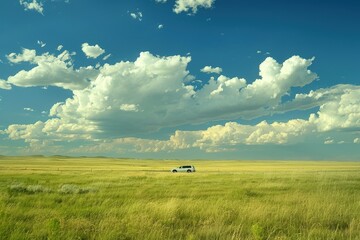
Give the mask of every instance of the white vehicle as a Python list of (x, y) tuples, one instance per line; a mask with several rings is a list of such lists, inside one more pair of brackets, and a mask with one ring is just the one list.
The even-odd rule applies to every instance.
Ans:
[(194, 166), (186, 165), (188, 166), (182, 166), (175, 168), (174, 168), (170, 171), (174, 173), (179, 172), (187, 172), (189, 173), (194, 172), (196, 171)]

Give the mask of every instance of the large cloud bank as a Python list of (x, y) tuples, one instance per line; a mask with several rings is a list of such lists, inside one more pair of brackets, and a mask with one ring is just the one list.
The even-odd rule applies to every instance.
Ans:
[[(92, 81), (88, 87), (74, 91), (74, 97), (56, 105), (50, 111), (51, 115), (63, 121), (77, 124), (79, 120), (88, 121), (88, 125), (94, 125), (98, 130), (106, 135), (123, 136), (140, 132), (149, 132), (158, 130), (165, 127), (173, 127), (189, 123), (201, 123), (216, 120), (239, 118), (251, 118), (266, 115), (281, 102), (281, 97), (287, 94), (291, 87), (302, 86), (311, 82), (316, 79), (316, 75), (307, 69), (312, 61), (295, 56), (287, 60), (282, 64), (277, 63), (273, 58), (267, 58), (260, 66), (260, 78), (248, 85), (245, 79), (235, 77), (231, 78), (221, 75), (216, 79), (212, 78), (202, 89), (195, 91), (193, 86), (183, 84), (189, 73), (186, 69), (191, 58), (178, 56), (163, 57), (155, 56), (148, 52), (144, 52), (133, 62), (120, 62), (113, 65), (106, 64), (99, 69), (98, 76)], [(20, 84), (10, 77), (10, 82)], [(50, 77), (55, 83), (59, 85), (54, 77)], [(79, 71), (80, 79), (84, 79)]]
[[(149, 52), (142, 52), (135, 61), (123, 61), (113, 64), (105, 64), (99, 68), (87, 67), (75, 69), (72, 64), (72, 54), (65, 50), (57, 56), (46, 53), (38, 56), (34, 50), (25, 49), (19, 54), (12, 53), (7, 56), (9, 61), (14, 64), (27, 62), (36, 66), (28, 71), (23, 70), (1, 82), (4, 88), (9, 88), (9, 84), (25, 87), (50, 85), (72, 90), (73, 96), (64, 102), (55, 104), (50, 111), (51, 118), (45, 122), (39, 121), (34, 124), (22, 125), (11, 125), (2, 132), (14, 140), (22, 139), (34, 146), (41, 147), (54, 142), (83, 140), (90, 143), (80, 148), (87, 151), (105, 151), (110, 148), (124, 149), (143, 152), (172, 151), (180, 149), (197, 148), (208, 152), (227, 151), (239, 145), (288, 144), (299, 142), (305, 137), (317, 132), (325, 132), (336, 130), (360, 129), (360, 87), (352, 85), (340, 85), (325, 89), (321, 89), (305, 94), (298, 94), (292, 99), (284, 102), (284, 97), (295, 87), (302, 87), (316, 80), (318, 76), (309, 69), (314, 59), (305, 59), (295, 55), (281, 63), (270, 57), (266, 58), (259, 66), (259, 78), (249, 83), (243, 78), (221, 75), (216, 78), (212, 77), (201, 89), (197, 90), (187, 81), (191, 75), (187, 69), (192, 57), (174, 56), (163, 57), (154, 55)], [(234, 122), (218, 125), (195, 131), (177, 131), (167, 140), (142, 139), (133, 137), (138, 134), (145, 134), (158, 131), (164, 128), (177, 127), (189, 124), (198, 124), (222, 120), (251, 119), (276, 113), (281, 113), (294, 110), (310, 109), (318, 106), (318, 112), (310, 115), (308, 119), (295, 119), (284, 122), (276, 122), (270, 123), (263, 121), (255, 125), (245, 125)]]

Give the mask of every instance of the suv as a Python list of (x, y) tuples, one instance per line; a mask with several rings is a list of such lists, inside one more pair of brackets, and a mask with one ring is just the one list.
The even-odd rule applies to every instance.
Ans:
[(175, 168), (174, 168), (170, 171), (174, 173), (179, 172), (186, 172), (191, 173), (189, 172), (194, 172), (196, 171), (194, 166), (189, 166), (190, 165), (186, 166), (182, 166)]

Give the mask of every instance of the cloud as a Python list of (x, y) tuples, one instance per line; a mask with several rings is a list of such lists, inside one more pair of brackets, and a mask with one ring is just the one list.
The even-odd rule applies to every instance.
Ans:
[[(105, 140), (89, 145), (88, 151), (101, 152), (101, 149), (108, 149), (104, 152), (114, 149), (121, 149), (121, 152), (129, 151), (132, 152), (170, 152), (185, 149), (197, 148), (207, 152), (217, 152), (232, 151), (240, 148), (245, 145), (292, 145), (314, 139), (320, 132), (317, 123), (313, 121), (313, 114), (307, 119), (294, 119), (284, 122), (276, 122), (270, 123), (263, 121), (255, 125), (245, 125), (234, 122), (228, 122), (223, 125), (218, 125), (212, 126), (204, 130), (190, 131), (177, 131), (166, 140), (157, 140), (134, 138), (119, 138), (112, 140)], [(333, 137), (326, 137), (324, 144), (335, 144)], [(360, 143), (359, 138), (355, 138), (353, 143)], [(342, 140), (335, 143), (342, 144), (346, 142)]]
[(142, 21), (143, 14), (141, 13), (143, 12), (133, 12), (129, 14), (131, 15), (130, 16), (134, 19), (141, 21)]
[(130, 112), (137, 112), (139, 111), (138, 106), (139, 105), (133, 104), (121, 104), (120, 109), (120, 110)]
[(28, 143), (38, 143), (42, 144), (49, 141), (70, 141), (82, 139), (83, 140), (88, 140), (92, 139), (91, 133), (97, 132), (93, 127), (86, 124), (73, 124), (70, 122), (65, 122), (55, 118), (54, 119), (50, 119), (45, 122), (39, 121), (33, 124), (14, 124), (9, 126), (5, 131), (8, 135), (10, 139), (15, 140), (19, 140), (21, 139)]
[(155, 2), (160, 3), (166, 3), (168, 1), (166, 0), (155, 0)]
[(243, 145), (253, 145), (276, 144), (288, 144), (302, 141), (301, 137), (310, 132), (313, 126), (308, 121), (300, 119), (295, 119), (287, 122), (275, 122), (270, 124), (265, 121), (263, 121), (256, 125), (243, 125), (233, 122), (229, 122), (224, 125), (219, 125), (213, 126), (203, 131), (198, 132), (200, 137), (190, 145), (193, 147), (198, 147), (208, 152), (212, 152), (227, 151), (232, 149), (236, 146)]
[(46, 45), (47, 44), (42, 41), (38, 40), (37, 43), (41, 48), (45, 47)]
[[(269, 56), (259, 65), (259, 78), (249, 82), (243, 78), (222, 75), (210, 78), (201, 88), (195, 88), (188, 79), (202, 81), (193, 78), (188, 69), (191, 56), (157, 56), (144, 51), (133, 61), (122, 61), (112, 64), (99, 65), (97, 69), (90, 67), (82, 67), (75, 69), (73, 65), (73, 54), (65, 50), (58, 55), (46, 53), (39, 55), (33, 50), (23, 48), (21, 53), (11, 53), (6, 56), (11, 64), (26, 63), (33, 67), (29, 71), (22, 70), (5, 80), (0, 80), (0, 88), (11, 89), (11, 84), (22, 87), (37, 86), (55, 86), (72, 90), (73, 96), (64, 102), (57, 103), (48, 111), (50, 119), (26, 125), (16, 124), (11, 125), (1, 133), (6, 134), (13, 140), (23, 140), (35, 149), (45, 148), (54, 143), (60, 142), (77, 141), (82, 145), (76, 149), (104, 152), (100, 149), (118, 149), (122, 151), (146, 152), (173, 151), (193, 148), (208, 152), (230, 151), (245, 145), (264, 145), (269, 144), (284, 145), (297, 143), (318, 135), (322, 144), (335, 143), (350, 142), (359, 143), (359, 138), (353, 138), (360, 130), (360, 86), (352, 85), (340, 85), (297, 94), (292, 99), (286, 98), (294, 87), (302, 87), (313, 82), (318, 76), (308, 69), (314, 60), (293, 56), (281, 63)], [(294, 119), (282, 122), (269, 122), (263, 121), (254, 125), (246, 125), (232, 122), (239, 119), (255, 119), (259, 117), (305, 109), (314, 109), (307, 119)], [(158, 131), (163, 128), (177, 127), (189, 124), (210, 123), (214, 121), (221, 121), (226, 123), (209, 127), (203, 130), (191, 131), (175, 131), (167, 140), (145, 139), (131, 137), (138, 135), (144, 135)], [(348, 132), (352, 134), (346, 141), (334, 134)], [(204, 72), (216, 71), (221, 74), (221, 68), (203, 67)], [(30, 112), (32, 108), (23, 108)]]
[[(223, 125), (218, 125), (212, 126), (204, 130), (190, 131), (176, 131), (166, 140), (145, 139), (129, 137), (117, 138), (97, 138), (93, 136), (100, 136), (103, 131), (96, 122), (89, 121), (79, 114), (72, 119), (68, 118), (56, 118), (43, 122), (27, 125), (12, 125), (5, 131), (12, 140), (23, 139), (34, 146), (44, 146), (44, 144), (53, 141), (72, 141), (82, 139), (85, 141), (78, 150), (86, 152), (103, 153), (116, 149), (118, 153), (127, 152), (170, 152), (179, 150), (196, 148), (206, 152), (217, 152), (232, 151), (240, 148), (244, 145), (284, 145), (295, 144), (307, 141), (309, 139), (315, 139), (322, 131), (319, 125), (323, 124), (315, 114), (311, 114), (308, 119), (294, 119), (284, 122), (276, 122), (270, 123), (263, 121), (255, 125), (245, 125), (234, 122), (228, 122)], [(124, 104), (121, 111), (127, 110), (136, 114), (142, 114), (138, 111), (138, 106), (131, 104)], [(343, 130), (346, 132), (352, 129), (357, 124), (356, 132), (360, 126), (354, 118), (355, 123)], [(60, 103), (53, 107), (50, 115), (56, 115), (58, 109), (62, 104)], [(326, 137), (324, 144), (334, 144), (335, 141), (333, 137)], [(354, 138), (353, 143), (360, 143), (359, 138)], [(318, 115), (321, 116), (324, 109), (320, 109)], [(339, 145), (346, 142), (342, 140), (337, 142)], [(337, 119), (337, 111), (333, 117)], [(75, 117), (78, 121), (74, 121)]]
[[(47, 149), (52, 142), (67, 141), (75, 142), (82, 139), (81, 145), (77, 146), (70, 150), (71, 153), (78, 153), (82, 152), (91, 153), (105, 153), (114, 152), (118, 153), (139, 152), (147, 153), (156, 152), (171, 152), (186, 149), (199, 149), (205, 152), (225, 152), (233, 151), (247, 145), (292, 145), (312, 139), (317, 135), (316, 127), (311, 121), (302, 119), (295, 119), (284, 122), (277, 122), (269, 123), (263, 121), (255, 125), (244, 125), (233, 122), (229, 122), (223, 125), (215, 125), (204, 130), (192, 131), (176, 131), (167, 140), (145, 139), (131, 137), (115, 138), (94, 138), (92, 134), (101, 131), (85, 122), (81, 125), (68, 122), (64, 123), (59, 119), (50, 119), (46, 122), (39, 122), (29, 125), (11, 125), (4, 133), (8, 134), (10, 139), (17, 140), (22, 139), (29, 143), (32, 147)], [(325, 144), (329, 144), (334, 143), (333, 138), (326, 138)]]
[(87, 43), (83, 43), (82, 46), (82, 50), (88, 58), (94, 58), (94, 59), (105, 53), (105, 50), (103, 49), (97, 44), (93, 46), (92, 46)]
[(23, 109), (26, 111), (34, 112), (34, 109), (26, 107), (26, 108)]
[(11, 53), (8, 55), (6, 55), (7, 59), (12, 63), (30, 62), (33, 63), (36, 57), (36, 50), (32, 50), (24, 48), (22, 49), (22, 54)]
[(295, 119), (284, 123), (276, 122), (270, 124), (264, 121), (254, 126), (248, 125), (243, 125), (233, 122), (229, 122), (224, 125), (218, 125), (210, 127), (206, 130), (192, 131), (177, 131), (167, 140), (154, 140), (134, 138), (122, 138), (111, 141), (107, 141), (101, 146), (110, 149), (120, 147), (126, 143), (127, 148), (137, 152), (157, 152), (161, 151), (170, 152), (184, 149), (197, 148), (207, 152), (211, 152), (232, 151), (233, 149), (242, 145), (289, 144), (301, 141), (300, 138), (311, 131), (311, 125), (307, 120)]
[(164, 27), (164, 25), (163, 24), (159, 24), (158, 27), (158, 29), (163, 29)]
[(91, 67), (82, 67), (78, 69), (74, 69), (71, 56), (75, 53), (70, 53), (66, 50), (61, 53), (57, 56), (46, 53), (41, 55), (37, 55), (35, 50), (23, 49), (21, 54), (10, 53), (7, 57), (11, 63), (27, 62), (36, 66), (28, 71), (22, 70), (13, 76), (8, 77), (8, 82), (16, 86), (26, 87), (39, 86), (54, 86), (61, 87), (65, 89), (77, 90), (86, 88), (90, 83), (91, 79), (95, 79), (98, 74), (98, 71)]
[(0, 79), (0, 89), (9, 90), (13, 89), (12, 88), (11, 86), (7, 81), (3, 80)]
[[(57, 103), (50, 110), (51, 119), (40, 124), (43, 128), (41, 137), (47, 138), (48, 136), (66, 139), (77, 134), (80, 128), (82, 135), (89, 139), (117, 138), (131, 136), (138, 133), (148, 133), (169, 127), (223, 120), (228, 120), (241, 118), (245, 119), (268, 115), (281, 105), (281, 98), (294, 86), (302, 86), (315, 80), (317, 76), (308, 69), (313, 59), (306, 60), (296, 56), (290, 58), (282, 64), (278, 63), (272, 58), (267, 58), (260, 66), (260, 78), (248, 85), (245, 79), (221, 75), (217, 78), (210, 78), (209, 82), (200, 89), (195, 91), (194, 86), (185, 84), (190, 74), (187, 67), (192, 57), (183, 57), (178, 55), (165, 57), (155, 56), (148, 52), (142, 52), (134, 62), (124, 61), (113, 64), (106, 64), (95, 71), (97, 77), (91, 78), (89, 83), (85, 85), (77, 84), (77, 90), (73, 87), (73, 97), (68, 99), (63, 103)], [(246, 143), (287, 142), (292, 133), (281, 134), (274, 130), (263, 130), (280, 128), (281, 124), (273, 125), (262, 123), (262, 131), (256, 131), (252, 136), (248, 135)], [(51, 75), (32, 84), (55, 85), (69, 88), (68, 82), (64, 82), (64, 74), (55, 74), (61, 77), (61, 84)], [(21, 133), (24, 128), (30, 131), (32, 126), (12, 125), (10, 132), (19, 139), (25, 139), (27, 135), (15, 133), (18, 128)], [(84, 79), (82, 72), (68, 69), (71, 79)], [(28, 86), (29, 82), (22, 82), (20, 76), (16, 82), (12, 79), (11, 83)], [(49, 55), (39, 56), (49, 58), (56, 62), (59, 58)], [(32, 62), (40, 62), (37, 55)], [(188, 133), (192, 137), (201, 133)], [(204, 146), (200, 139), (197, 146)], [(186, 133), (180, 133), (187, 139)], [(177, 144), (183, 146), (191, 143)], [(248, 133), (250, 128), (246, 126)]]
[(40, 1), (34, 0), (31, 2), (27, 0), (21, 0), (19, 1), (20, 5), (22, 5), (26, 11), (28, 10), (32, 10), (36, 11), (41, 14), (43, 15), (43, 10), (44, 12), (43, 5)]
[(57, 51), (61, 51), (63, 47), (63, 45), (60, 45), (57, 47)]
[[(198, 147), (207, 151), (217, 151), (230, 150), (232, 146), (266, 144), (290, 144), (298, 142), (302, 142), (307, 138), (313, 138), (320, 134), (330, 134), (335, 132), (354, 133), (358, 132), (360, 128), (359, 113), (360, 102), (359, 101), (360, 87), (352, 85), (341, 85), (330, 89), (321, 89), (318, 91), (322, 93), (329, 92), (333, 93), (324, 100), (320, 98), (320, 110), (315, 114), (310, 114), (309, 119), (295, 119), (284, 122), (275, 122), (270, 124), (264, 121), (256, 125), (243, 125), (233, 122), (229, 122), (224, 125), (219, 125), (213, 126), (203, 131), (197, 131), (198, 137), (200, 132), (201, 138), (197, 138), (195, 142), (187, 144), (193, 147)], [(324, 144), (332, 144), (336, 141), (331, 137), (326, 137)], [(360, 143), (359, 138), (355, 138), (353, 143)], [(339, 145), (346, 142), (342, 140), (337, 142)], [(310, 95), (319, 95), (320, 93), (316, 94), (312, 91)], [(334, 94), (335, 90), (340, 93)]]
[(312, 121), (316, 123), (319, 131), (323, 132), (338, 129), (338, 130), (352, 128), (356, 128), (360, 127), (360, 121), (358, 120), (360, 116), (360, 86), (345, 84), (339, 84), (341, 85), (336, 85), (329, 88), (325, 88), (316, 90), (312, 90), (307, 94), (296, 94), (294, 99), (279, 106), (276, 111), (280, 113), (295, 110), (304, 110), (316, 108), (319, 108), (319, 111), (313, 115)]
[(343, 93), (337, 96), (333, 96), (333, 98), (320, 106), (320, 109), (317, 114), (313, 120), (317, 125), (319, 131), (325, 131), (347, 129), (355, 129), (360, 130), (360, 89), (358, 86), (357, 88), (345, 90)]
[(200, 72), (209, 73), (213, 73), (220, 74), (222, 72), (222, 68), (218, 67), (213, 68), (212, 66), (206, 66), (200, 70), (202, 71)]
[(215, 0), (176, 0), (175, 5), (173, 11), (178, 14), (182, 12), (187, 12), (191, 11), (193, 13), (191, 14), (196, 14), (199, 7), (207, 8), (211, 8), (212, 6), (215, 2)]
[(330, 144), (334, 144), (334, 139), (330, 138), (326, 138), (328, 139), (325, 139), (324, 144), (329, 145)]
[(82, 139), (84, 140), (83, 145), (80, 150), (88, 153), (111, 152), (116, 149), (118, 153), (125, 152), (169, 152), (187, 149), (196, 148), (206, 152), (214, 152), (231, 151), (243, 145), (260, 145), (273, 144), (277, 145), (286, 144), (293, 144), (301, 141), (305, 135), (311, 133), (313, 127), (309, 121), (299, 119), (291, 120), (287, 122), (276, 122), (269, 124), (265, 120), (256, 125), (243, 125), (233, 122), (229, 122), (224, 125), (218, 125), (210, 127), (206, 130), (190, 131), (177, 131), (166, 140), (145, 139), (129, 137), (110, 139), (103, 138), (94, 140), (90, 133), (93, 133), (99, 129), (91, 127), (88, 123), (80, 126), (68, 123), (64, 124), (58, 119), (51, 119), (44, 123), (38, 122), (32, 125), (11, 125), (6, 131), (11, 140), (22, 139), (34, 145), (42, 145), (56, 139), (71, 141)]
[(109, 57), (110, 59), (111, 54), (107, 54), (107, 55), (103, 57), (103, 59), (104, 61), (108, 59)]
[[(185, 57), (175, 56), (163, 58), (154, 56), (147, 52), (140, 54), (139, 58), (134, 62), (120, 62), (113, 65), (107, 64), (100, 68), (100, 75), (92, 83), (91, 87), (83, 91), (76, 92), (73, 99), (68, 99), (64, 104), (56, 106), (56, 116), (67, 118), (72, 116), (74, 110), (79, 114), (98, 123), (106, 131), (126, 132), (143, 131), (158, 129), (164, 121), (168, 121), (166, 115), (172, 118), (175, 116), (170, 112), (179, 108), (177, 101), (185, 101), (191, 97), (192, 88), (183, 84), (183, 79), (188, 75), (187, 64), (190, 60), (190, 57)], [(143, 110), (142, 112), (124, 111), (124, 106), (129, 106), (124, 104), (132, 104)], [(123, 111), (118, 107), (123, 105)], [(93, 106), (89, 110), (89, 104)]]

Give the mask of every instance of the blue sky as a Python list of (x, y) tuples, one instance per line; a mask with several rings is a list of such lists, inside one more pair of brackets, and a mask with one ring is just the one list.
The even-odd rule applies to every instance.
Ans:
[(5, 0), (1, 3), (0, 15), (0, 155), (56, 154), (69, 155), (99, 155), (125, 157), (171, 158), (248, 159), (310, 159), (359, 160), (360, 148), (360, 89), (358, 76), (360, 47), (359, 4), (354, 1), (293, 1), (159, 0), (86, 1), (72, 0)]

